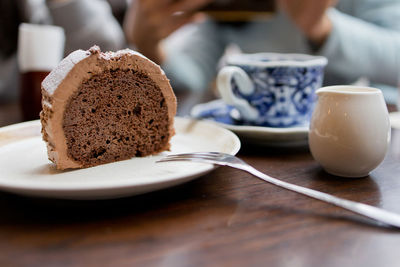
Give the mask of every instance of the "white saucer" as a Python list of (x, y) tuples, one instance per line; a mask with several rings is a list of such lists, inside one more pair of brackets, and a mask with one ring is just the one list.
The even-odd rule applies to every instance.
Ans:
[(154, 163), (158, 160), (168, 154), (207, 151), (225, 152), (234, 155), (240, 150), (240, 142), (237, 136), (230, 131), (211, 123), (181, 118), (175, 118), (175, 124), (176, 135), (171, 139), (171, 151), (152, 156), (132, 159), (98, 166), (90, 168), (65, 171), (57, 171), (54, 166), (47, 158), (46, 146), (42, 139), (40, 132), (41, 127), (39, 121), (33, 121), (0, 128), (0, 190), (11, 192), (24, 195), (68, 199), (103, 199), (130, 196), (160, 189), (184, 183), (209, 172), (215, 168), (212, 164), (180, 162)]
[(240, 121), (233, 119), (238, 117), (237, 110), (225, 104), (225, 103), (218, 99), (207, 103), (199, 104), (193, 107), (190, 115), (195, 118), (202, 119), (213, 122), (220, 126), (232, 131), (238, 135), (242, 142), (249, 144), (262, 145), (276, 147), (302, 147), (308, 145), (308, 134), (309, 130), (308, 126), (304, 126), (281, 128), (254, 126), (244, 125), (240, 124)]

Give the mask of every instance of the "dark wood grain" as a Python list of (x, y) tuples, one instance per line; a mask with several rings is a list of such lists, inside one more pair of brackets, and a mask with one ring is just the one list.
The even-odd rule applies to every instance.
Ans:
[[(400, 266), (400, 231), (379, 226), (373, 222), (336, 207), (272, 186), (238, 170), (221, 167), (211, 173), (194, 181), (175, 187), (143, 195), (115, 200), (89, 201), (72, 201), (24, 197), (0, 192), (0, 266), (213, 266)], [(282, 149), (244, 146), (239, 154), (242, 159), (264, 172), (289, 182), (326, 192), (341, 197), (370, 204), (400, 213), (400, 131), (393, 129), (391, 147), (385, 161), (365, 179), (343, 179), (326, 174), (312, 158), (307, 148), (299, 149)], [(18, 122), (18, 115), (6, 115), (12, 112), (18, 112), (18, 105), (0, 107), (0, 116), (2, 125)], [(197, 98), (187, 96), (180, 98), (180, 115), (185, 115)]]

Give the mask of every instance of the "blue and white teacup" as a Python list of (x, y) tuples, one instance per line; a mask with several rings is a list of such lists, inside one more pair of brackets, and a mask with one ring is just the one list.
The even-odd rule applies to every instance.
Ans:
[(275, 127), (287, 127), (299, 125), (308, 125), (316, 100), (315, 90), (321, 87), (323, 79), (324, 69), (327, 63), (327, 59), (323, 57), (300, 54), (259, 53), (257, 54), (239, 54), (230, 56), (227, 60), (227, 66), (223, 67), (218, 74), (217, 81), (217, 87), (220, 94), (225, 103), (235, 107), (239, 112), (242, 120), (246, 123), (251, 125)]

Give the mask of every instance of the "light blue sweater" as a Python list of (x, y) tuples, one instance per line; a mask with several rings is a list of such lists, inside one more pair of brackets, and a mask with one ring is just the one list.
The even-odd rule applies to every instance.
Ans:
[[(218, 63), (227, 46), (232, 43), (237, 44), (244, 53), (269, 52), (317, 54), (327, 57), (329, 62), (325, 73), (325, 84), (349, 84), (361, 77), (367, 77), (372, 84), (385, 84), (393, 87), (397, 86), (400, 69), (400, 0), (341, 0), (336, 7), (329, 10), (328, 14), (333, 24), (333, 31), (319, 51), (312, 51), (307, 40), (285, 14), (278, 13), (268, 20), (261, 20), (252, 22), (242, 27), (222, 26), (210, 20), (185, 27), (166, 40), (165, 44), (167, 59), (163, 67), (175, 87), (189, 88), (193, 90), (205, 90), (216, 75)], [(389, 92), (387, 100), (392, 103), (393, 97)]]

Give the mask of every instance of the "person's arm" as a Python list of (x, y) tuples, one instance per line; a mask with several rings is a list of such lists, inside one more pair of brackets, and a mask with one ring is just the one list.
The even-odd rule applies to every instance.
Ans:
[(166, 56), (162, 66), (170, 80), (174, 89), (186, 89), (194, 91), (203, 91), (208, 89), (211, 82), (215, 77), (217, 70), (217, 65), (225, 50), (226, 44), (221, 32), (215, 22), (208, 20), (190, 25), (177, 32), (165, 41), (163, 46)]
[(336, 0), (303, 0), (299, 1), (287, 0), (277, 0), (277, 7), (284, 12), (292, 21), (303, 34), (309, 43), (315, 48), (322, 46), (332, 31), (332, 24), (327, 12), (328, 8), (336, 3)]
[[(400, 3), (396, 1), (377, 0), (377, 1), (359, 1), (359, 6), (355, 6), (356, 13), (357, 17), (350, 16), (334, 9), (329, 10), (328, 15), (333, 25), (331, 33), (318, 53), (319, 54), (328, 58), (329, 62), (327, 70), (341, 77), (345, 77), (350, 80), (355, 80), (363, 76), (368, 77), (372, 83), (381, 83), (396, 86), (398, 81), (400, 70), (400, 26), (398, 22), (400, 21)], [(367, 5), (372, 2), (375, 4)]]
[(66, 35), (66, 53), (79, 49), (87, 49), (96, 44), (100, 46), (103, 51), (113, 51), (121, 49), (125, 46), (125, 41), (123, 32), (121, 27), (113, 16), (110, 7), (106, 1), (102, 0), (46, 0), (54, 25), (60, 26), (64, 28)]

